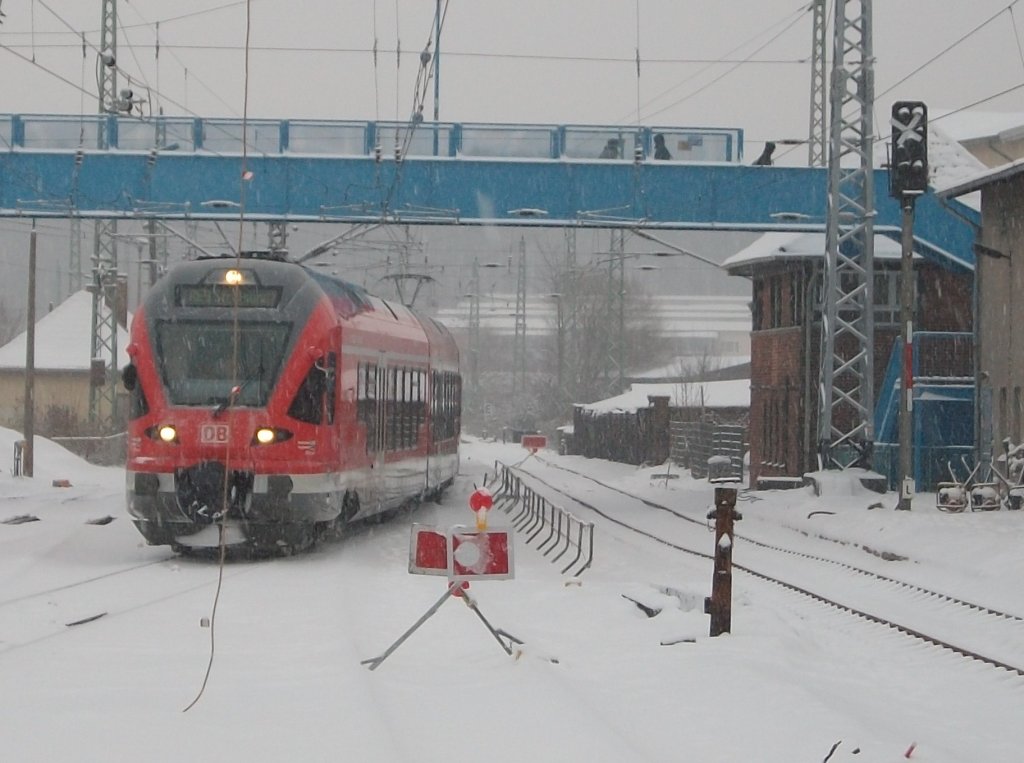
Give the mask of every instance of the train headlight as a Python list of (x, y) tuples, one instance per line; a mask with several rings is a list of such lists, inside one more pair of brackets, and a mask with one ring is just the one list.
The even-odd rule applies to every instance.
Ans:
[(176, 428), (171, 425), (164, 425), (159, 427), (157, 434), (160, 440), (166, 443), (176, 442), (177, 436)]
[(225, 271), (224, 278), (225, 285), (240, 285), (243, 281), (243, 275), (239, 270), (233, 269)]
[(281, 428), (261, 427), (255, 431), (252, 441), (252, 445), (267, 445), (287, 440), (292, 437), (292, 432)]

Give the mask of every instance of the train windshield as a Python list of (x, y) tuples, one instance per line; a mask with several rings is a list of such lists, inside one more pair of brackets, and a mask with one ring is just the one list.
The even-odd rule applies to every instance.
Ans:
[[(237, 352), (235, 351), (235, 322), (177, 322), (161, 321), (157, 324), (158, 360), (161, 374), (173, 405), (224, 405), (265, 406), (280, 369), (290, 331), (290, 323), (237, 323)], [(234, 385), (240, 388), (233, 397), (231, 392)]]

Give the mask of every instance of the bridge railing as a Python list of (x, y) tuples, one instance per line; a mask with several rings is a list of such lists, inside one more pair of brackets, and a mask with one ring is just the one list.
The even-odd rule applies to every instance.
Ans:
[[(735, 128), (610, 126), (473, 123), (297, 120), (248, 119), (243, 128), (249, 154), (266, 155), (294, 154), (393, 158), (397, 153), (403, 158), (549, 159), (646, 161), (655, 159), (655, 135), (661, 135), (673, 162), (737, 162), (742, 159), (743, 131)], [(7, 115), (0, 115), (0, 150), (33, 150), (62, 151), (93, 150), (209, 152), (219, 154), (242, 154), (243, 124), (242, 119), (174, 117), (137, 118), (112, 115)]]

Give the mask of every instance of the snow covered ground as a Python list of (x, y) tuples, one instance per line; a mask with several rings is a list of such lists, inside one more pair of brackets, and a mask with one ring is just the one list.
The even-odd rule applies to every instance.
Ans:
[[(90, 466), (46, 440), (37, 440), (35, 479), (0, 475), (0, 521), (32, 516), (39, 520), (0, 525), (0, 751), (2, 761), (217, 761), (516, 762), (824, 761), (847, 761), (903, 761), (994, 762), (1024, 760), (1024, 678), (980, 665), (808, 601), (737, 571), (733, 584), (732, 634), (710, 639), (702, 598), (710, 593), (711, 562), (646, 540), (573, 506), (572, 512), (597, 524), (594, 565), (578, 579), (564, 578), (549, 560), (517, 538), (515, 580), (474, 582), (470, 590), (489, 621), (525, 641), (518, 658), (508, 657), (470, 610), (452, 598), (374, 672), (360, 662), (380, 654), (444, 594), (445, 579), (407, 573), (411, 524), (473, 524), (466, 498), (498, 459), (514, 464), (526, 454), (516, 446), (470, 441), (464, 445), (462, 475), (444, 500), (292, 558), (227, 562), (216, 607), (212, 665), (203, 694), (193, 708), (211, 657), (211, 627), (219, 570), (215, 560), (184, 558), (144, 545), (123, 511), (123, 470)], [(1024, 617), (1024, 512), (945, 514), (934, 509), (934, 496), (917, 496), (913, 512), (893, 512), (894, 496), (876, 496), (836, 476), (818, 498), (809, 489), (758, 493), (742, 503), (733, 561), (752, 564), (764, 553), (742, 540), (743, 535), (833, 558)], [(713, 486), (689, 478), (651, 479), (665, 468), (646, 469), (543, 452), (543, 460), (589, 473), (610, 484), (700, 518), (712, 504)], [(574, 490), (612, 516), (627, 509), (578, 477)], [(1006, 645), (1007, 662), (1024, 665), (1023, 640)], [(652, 509), (644, 521), (663, 522), (666, 536), (677, 532), (667, 514)], [(664, 607), (650, 619), (623, 594)], [(11, 453), (17, 433), (0, 429), (0, 453)], [(714, 536), (700, 527), (706, 548), (711, 554)], [(508, 522), (499, 512), (490, 526)], [(829, 581), (802, 580), (809, 588)]]

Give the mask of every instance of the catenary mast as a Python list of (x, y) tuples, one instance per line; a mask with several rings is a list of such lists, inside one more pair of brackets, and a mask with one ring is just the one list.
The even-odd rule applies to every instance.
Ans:
[(874, 331), (873, 308), (873, 228), (874, 208), (872, 112), (874, 97), (871, 0), (836, 0), (830, 90), (830, 114), (826, 248), (823, 290), (821, 367), (819, 379), (819, 407), (818, 436), (819, 466), (823, 468), (870, 467), (873, 446), (874, 378), (873, 349)]
[[(89, 421), (102, 431), (111, 431), (116, 421), (117, 330), (120, 307), (123, 303), (117, 267), (116, 219), (97, 219), (94, 228), (94, 242), (91, 285), (92, 303), (91, 361), (92, 371), (90, 390)], [(97, 67), (99, 91), (99, 111), (101, 115), (112, 115), (118, 113), (117, 68), (117, 15), (116, 0), (102, 0), (100, 59)], [(106, 123), (101, 119), (97, 132), (97, 149), (107, 149)]]

